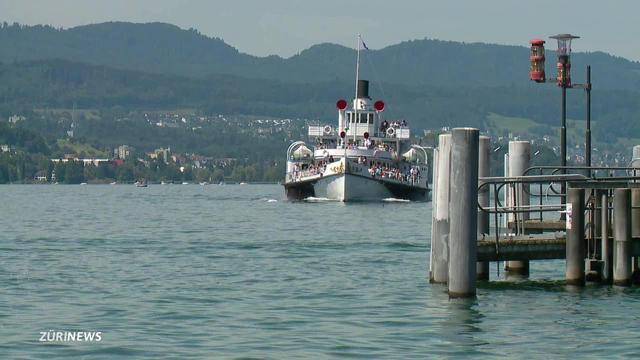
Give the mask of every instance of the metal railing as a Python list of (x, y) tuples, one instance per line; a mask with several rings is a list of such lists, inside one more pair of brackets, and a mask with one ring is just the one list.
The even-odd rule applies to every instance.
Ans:
[[(523, 177), (531, 173), (537, 171), (541, 177), (546, 171), (551, 175), (556, 175), (560, 172), (575, 171), (581, 171), (587, 173), (582, 175), (589, 181), (597, 183), (605, 183), (636, 180), (640, 182), (640, 167), (634, 167), (630, 166), (622, 167), (584, 166), (532, 166), (524, 170)], [(563, 198), (567, 195), (560, 190), (554, 187), (551, 183), (545, 192), (544, 197), (555, 197)], [(538, 194), (531, 193), (529, 188), (529, 195), (539, 198), (539, 205), (543, 204), (543, 189), (542, 184), (538, 184)], [(615, 172), (623, 172), (628, 176), (615, 176)], [(605, 176), (598, 176), (598, 172), (605, 172)], [(562, 188), (567, 188), (566, 182)]]
[[(534, 166), (525, 170), (524, 176), (504, 177), (491, 177), (479, 178), (478, 192), (488, 191), (494, 193), (489, 198), (489, 207), (483, 206), (478, 202), (477, 206), (480, 211), (493, 216), (496, 245), (496, 252), (499, 252), (499, 241), (503, 223), (505, 231), (514, 230), (509, 234), (522, 235), (526, 233), (525, 221), (530, 220), (543, 222), (543, 213), (550, 212), (557, 212), (564, 213), (566, 209), (566, 204), (544, 204), (543, 198), (567, 196), (558, 191), (558, 185), (572, 183), (580, 187), (587, 188), (592, 190), (585, 200), (585, 208), (587, 221), (585, 225), (589, 241), (588, 252), (595, 248), (595, 243), (598, 233), (595, 228), (596, 212), (600, 210), (595, 188), (608, 189), (627, 185), (631, 183), (640, 182), (640, 167), (601, 167), (569, 166), (565, 167), (553, 166)], [(582, 174), (557, 174), (562, 170), (580, 171), (589, 170), (589, 176)], [(527, 204), (521, 199), (525, 197), (539, 197), (538, 204)], [(607, 176), (599, 176), (591, 170), (604, 171)], [(538, 218), (527, 218), (526, 214), (539, 214)], [(534, 171), (539, 171), (541, 175), (526, 175)], [(537, 193), (530, 191), (536, 184), (538, 189)], [(623, 176), (614, 176), (615, 172), (624, 172)], [(505, 204), (501, 200), (501, 192), (504, 196)], [(505, 216), (506, 222), (502, 221)]]

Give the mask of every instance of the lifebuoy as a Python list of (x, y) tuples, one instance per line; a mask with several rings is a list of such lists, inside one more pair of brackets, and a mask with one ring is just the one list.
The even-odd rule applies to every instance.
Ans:
[(386, 131), (387, 135), (391, 136), (395, 135), (395, 128), (391, 127), (389, 127)]
[(330, 125), (326, 125), (323, 130), (326, 135), (330, 134), (332, 131), (332, 127)]

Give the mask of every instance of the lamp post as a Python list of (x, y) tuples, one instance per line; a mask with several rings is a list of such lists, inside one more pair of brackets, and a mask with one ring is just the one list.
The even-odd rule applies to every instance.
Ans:
[[(569, 34), (560, 34), (549, 37), (557, 40), (557, 54), (558, 58), (557, 67), (558, 74), (556, 79), (558, 85), (562, 90), (562, 107), (560, 138), (561, 158), (562, 174), (566, 174), (566, 158), (567, 154), (566, 135), (566, 89), (572, 87), (570, 74), (571, 68), (570, 58), (571, 52), (571, 41), (580, 37)], [(566, 204), (566, 183), (562, 181), (561, 193), (562, 191), (561, 203)]]
[(591, 67), (589, 64), (587, 67), (587, 82), (585, 87), (587, 98), (586, 97), (587, 103), (586, 121), (585, 144), (585, 162), (587, 167), (590, 167), (587, 171), (587, 176), (590, 177), (591, 175), (591, 150)]
[[(591, 167), (591, 131), (590, 127), (591, 123), (591, 93), (590, 66), (587, 66), (587, 84), (572, 84), (571, 79), (571, 64), (570, 60), (572, 40), (580, 37), (569, 34), (558, 34), (549, 38), (557, 40), (557, 76), (555, 80), (547, 81), (544, 70), (545, 69), (544, 40), (536, 39), (530, 41), (531, 47), (531, 59), (530, 79), (538, 83), (555, 82), (562, 90), (561, 118), (560, 139), (561, 173), (566, 174), (567, 159), (566, 126), (566, 90), (573, 88), (585, 88), (587, 95), (586, 130), (585, 137), (585, 162), (587, 167)], [(566, 203), (566, 183), (562, 182), (561, 193), (562, 191), (561, 201), (562, 205)], [(590, 177), (592, 171), (589, 169), (586, 174)]]

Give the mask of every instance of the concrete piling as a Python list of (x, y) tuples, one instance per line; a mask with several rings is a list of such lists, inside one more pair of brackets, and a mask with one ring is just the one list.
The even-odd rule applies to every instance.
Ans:
[[(479, 136), (478, 175), (481, 178), (490, 176), (490, 137), (486, 136)], [(490, 220), (489, 213), (478, 210), (477, 219), (478, 237), (479, 239), (489, 234), (490, 227), (489, 218)], [(477, 262), (477, 280), (489, 280), (489, 262)], [(486, 209), (490, 205), (490, 192), (489, 187), (483, 187), (481, 191), (478, 194), (478, 204)]]
[(450, 191), (449, 187), (450, 173), (451, 145), (451, 134), (440, 134), (437, 154), (437, 160), (434, 164), (434, 187), (432, 195), (432, 203), (433, 211), (431, 246), (430, 279), (430, 283), (447, 283), (448, 277), (449, 235), (449, 197)]
[[(527, 222), (531, 212), (556, 211), (555, 206), (547, 209), (526, 210), (530, 204), (530, 183), (564, 181), (550, 176), (532, 176), (523, 183), (514, 184), (513, 177), (524, 177), (531, 160), (531, 144), (526, 141), (510, 141), (505, 163), (508, 178), (486, 180), (507, 187), (502, 212), (507, 212), (506, 220), (510, 233), (505, 235), (497, 229), (494, 237), (485, 238), (490, 232), (490, 213), (497, 216), (499, 210), (484, 212), (477, 207), (491, 209), (490, 188), (478, 189), (480, 178), (490, 177), (490, 138), (480, 135), (476, 128), (456, 128), (449, 134), (440, 135), (438, 148), (434, 151), (432, 241), (431, 246), (430, 279), (431, 283), (447, 283), (450, 298), (475, 297), (477, 280), (489, 280), (489, 261), (505, 261), (507, 276), (529, 276), (529, 260), (556, 259), (566, 258), (565, 280), (568, 285), (584, 286), (589, 275), (601, 277), (603, 282), (629, 287), (636, 277), (640, 280), (640, 270), (633, 255), (640, 252), (632, 241), (640, 237), (640, 190), (635, 180), (620, 176), (617, 182), (600, 182), (596, 179), (585, 180), (576, 176), (569, 176), (566, 180), (571, 181), (571, 188), (567, 189), (567, 207), (562, 216), (566, 224), (547, 220)], [(634, 148), (634, 158), (640, 162), (640, 145)], [(566, 236), (558, 235), (557, 231), (566, 226)], [(584, 202), (589, 197), (588, 210)], [(613, 207), (609, 207), (613, 195)], [(631, 182), (621, 184), (620, 180)], [(588, 264), (589, 274), (585, 273)]]
[(635, 145), (632, 149), (632, 160), (640, 159), (640, 145)]
[(568, 188), (567, 217), (566, 258), (566, 269), (565, 276), (567, 284), (583, 286), (585, 283), (585, 245), (584, 222), (584, 208), (585, 190), (578, 188)]
[[(530, 167), (531, 149), (531, 145), (529, 141), (509, 141), (509, 151), (508, 176), (522, 176), (525, 170)], [(527, 277), (529, 274), (529, 261), (507, 261), (505, 264), (505, 269), (509, 275), (513, 275)], [(526, 206), (530, 204), (530, 190), (523, 185), (522, 190), (518, 190), (517, 194), (510, 193), (509, 204), (512, 206), (517, 205), (522, 206)], [(519, 214), (510, 214), (509, 221), (516, 221), (518, 217), (522, 220), (529, 220), (529, 213), (521, 213)], [(518, 204), (514, 203), (516, 197)]]
[(601, 243), (601, 248), (603, 265), (602, 272), (602, 280), (606, 283), (611, 283), (613, 280), (613, 242), (609, 235), (610, 232), (609, 201), (608, 191), (602, 191), (600, 198), (601, 208), (600, 217)]
[(432, 211), (431, 236), (429, 262), (429, 281), (433, 284), (434, 252), (434, 243), (436, 228), (435, 220), (435, 216), (437, 205), (437, 188), (439, 155), (439, 151), (437, 147), (433, 148), (432, 169)]
[(626, 188), (615, 189), (613, 203), (614, 210), (613, 215), (614, 234), (613, 281), (615, 285), (624, 286), (629, 286), (631, 282), (631, 190)]
[(450, 214), (451, 212), (450, 223), (448, 289), (450, 297), (473, 297), (476, 293), (477, 228), (478, 168), (479, 130), (471, 128), (456, 128), (452, 130), (451, 143), (451, 153)]
[(632, 229), (631, 232), (633, 237), (640, 237), (640, 188), (630, 188), (631, 194), (631, 225)]
[[(633, 238), (640, 237), (640, 188), (631, 188), (631, 232)], [(640, 278), (640, 270), (638, 266), (638, 257), (636, 256), (632, 258), (632, 278), (635, 280)], [(636, 151), (640, 152), (640, 146), (634, 146), (634, 159), (636, 155), (640, 156)]]
[[(607, 190), (597, 189), (591, 189), (590, 191), (593, 196), (593, 213), (590, 220), (594, 223), (589, 228), (592, 232), (589, 237), (595, 239), (602, 234), (601, 227), (602, 223), (601, 222), (602, 217), (600, 208), (601, 202), (602, 193)], [(597, 240), (594, 240), (594, 246), (601, 246), (601, 244), (595, 244)], [(585, 196), (589, 196), (587, 192)]]

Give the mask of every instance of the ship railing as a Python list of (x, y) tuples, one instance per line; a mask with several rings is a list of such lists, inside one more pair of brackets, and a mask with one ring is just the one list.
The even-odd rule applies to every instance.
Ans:
[(315, 177), (319, 177), (323, 175), (325, 169), (316, 168), (312, 168), (314, 169), (300, 170), (286, 173), (285, 178), (286, 182), (293, 182), (305, 180)]
[(396, 183), (415, 186), (422, 185), (423, 179), (422, 175), (416, 174), (407, 176), (407, 173), (400, 171), (400, 178), (397, 177), (396, 168), (392, 168), (391, 170), (382, 170), (380, 175), (372, 174), (373, 167), (365, 163), (361, 163), (351, 160), (349, 163), (349, 173), (372, 178), (373, 179), (381, 179), (387, 181), (391, 181)]
[(409, 139), (411, 133), (409, 127), (405, 126), (391, 127), (391, 126), (383, 131), (379, 130), (375, 132), (375, 136), (379, 138), (404, 139)]

